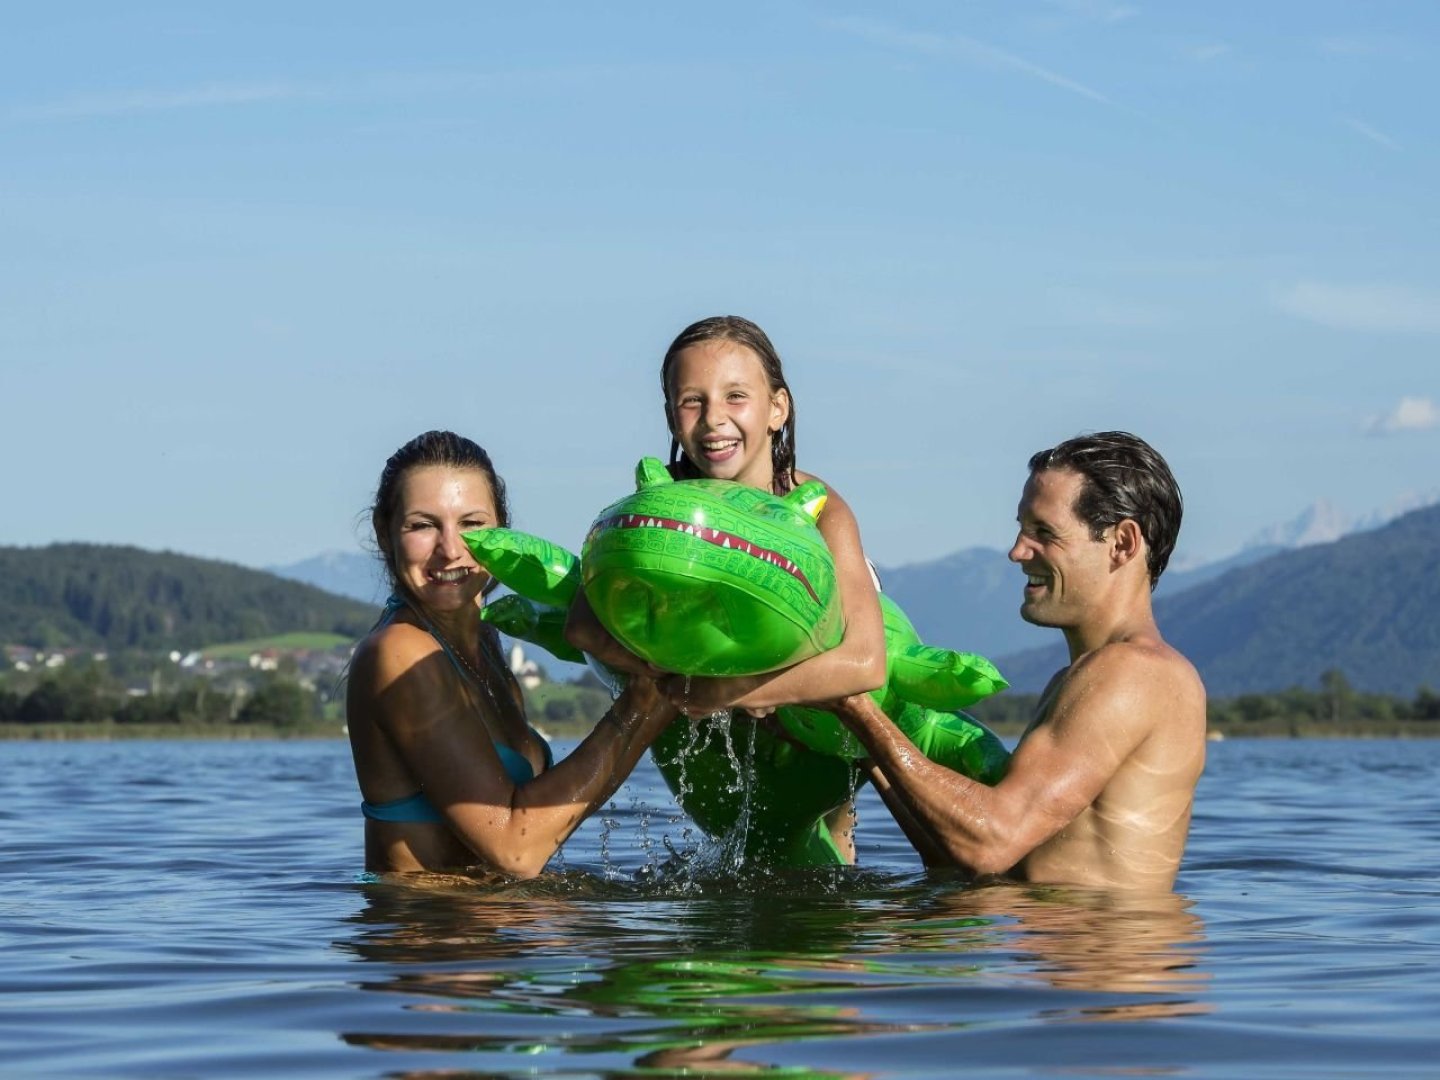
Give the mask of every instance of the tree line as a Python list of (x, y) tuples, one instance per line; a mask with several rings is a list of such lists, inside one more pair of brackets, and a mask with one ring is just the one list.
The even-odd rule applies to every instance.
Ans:
[[(156, 725), (211, 728), (255, 726), (298, 728), (328, 720), (340, 723), (341, 685), (309, 687), (297, 680), (293, 666), (244, 678), (216, 679), (201, 675), (182, 676), (172, 667), (154, 666), (150, 691), (141, 695), (128, 690), (111, 665), (80, 663), (22, 681), (0, 675), (0, 725), (80, 724)], [(1225, 734), (1267, 736), (1440, 734), (1440, 694), (1424, 686), (1411, 698), (1356, 690), (1338, 669), (1325, 672), (1317, 689), (1296, 688), (1210, 700), (1208, 704), (1208, 726)], [(611, 702), (609, 695), (589, 673), (574, 683), (548, 683), (526, 696), (533, 719), (563, 734), (581, 734), (601, 718)], [(1017, 735), (1034, 718), (1038, 695), (1004, 693), (965, 710), (1003, 734)]]
[[(1440, 734), (1440, 694), (1424, 685), (1411, 697), (1356, 690), (1340, 670), (1331, 668), (1322, 674), (1317, 688), (1292, 687), (1284, 690), (1210, 699), (1207, 704), (1208, 727), (1227, 734), (1266, 736), (1296, 736), (1338, 734)], [(1032, 719), (1040, 701), (1037, 694), (1003, 694), (987, 700), (965, 711), (1002, 732), (1019, 732)]]
[(21, 681), (12, 676), (0, 680), (0, 725), (103, 724), (220, 728), (225, 726), (295, 728), (318, 722), (334, 712), (333, 692), (303, 685), (290, 670), (253, 674), (245, 679), (215, 679), (201, 675), (181, 677), (157, 665), (149, 692), (133, 693), (108, 667), (94, 662), (71, 664), (37, 678)]

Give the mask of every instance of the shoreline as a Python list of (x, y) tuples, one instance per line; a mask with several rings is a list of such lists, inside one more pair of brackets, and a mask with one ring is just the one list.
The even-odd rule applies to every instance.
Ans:
[[(183, 740), (234, 741), (284, 740), (347, 740), (343, 725), (327, 722), (294, 727), (269, 725), (235, 726), (166, 725), (158, 724), (0, 724), (0, 741), (96, 741)], [(1214, 743), (1233, 740), (1354, 739), (1421, 739), (1440, 738), (1440, 723), (1414, 721), (1382, 728), (1351, 728), (1335, 729), (1320, 725), (1299, 730), (1244, 730), (1230, 726), (1209, 728), (1206, 741)], [(580, 740), (589, 732), (590, 726), (558, 726), (546, 723), (547, 734), (553, 739)], [(1010, 740), (1017, 739), (1024, 729), (990, 725), (997, 735)]]

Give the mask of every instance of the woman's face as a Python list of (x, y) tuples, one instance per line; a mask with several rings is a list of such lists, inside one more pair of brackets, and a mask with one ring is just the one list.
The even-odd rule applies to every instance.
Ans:
[(461, 533), (496, 526), (498, 517), (489, 480), (481, 470), (441, 465), (412, 468), (399, 481), (390, 539), (394, 572), (398, 583), (426, 608), (435, 612), (455, 611), (475, 604), (490, 577), (475, 561), (461, 537)]
[(772, 440), (789, 416), (789, 398), (784, 389), (772, 394), (762, 361), (749, 347), (723, 339), (690, 345), (678, 354), (671, 378), (671, 409), (674, 435), (687, 456), (705, 476), (742, 482), (769, 491), (773, 486)]

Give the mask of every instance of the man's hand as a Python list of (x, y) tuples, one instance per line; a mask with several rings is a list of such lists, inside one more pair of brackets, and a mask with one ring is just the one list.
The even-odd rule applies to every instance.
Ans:
[(829, 702), (819, 703), (816, 707), (833, 713), (852, 730), (856, 730), (856, 723), (864, 717), (878, 713), (884, 716), (870, 693), (857, 693)]
[[(733, 707), (763, 682), (763, 676), (711, 677), (670, 675), (659, 681), (661, 690), (681, 712), (689, 716), (706, 716)], [(761, 716), (774, 712), (773, 708), (748, 710), (752, 715)]]

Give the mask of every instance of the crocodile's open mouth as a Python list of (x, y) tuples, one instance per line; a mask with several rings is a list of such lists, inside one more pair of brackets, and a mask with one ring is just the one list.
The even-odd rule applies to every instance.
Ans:
[(595, 522), (591, 535), (607, 528), (663, 528), (689, 535), (710, 544), (757, 558), (786, 572), (800, 582), (814, 601), (819, 604), (819, 597), (801, 569), (791, 560), (779, 553), (759, 546), (726, 531), (706, 526), (698, 526), (674, 519), (640, 514), (620, 514)]

